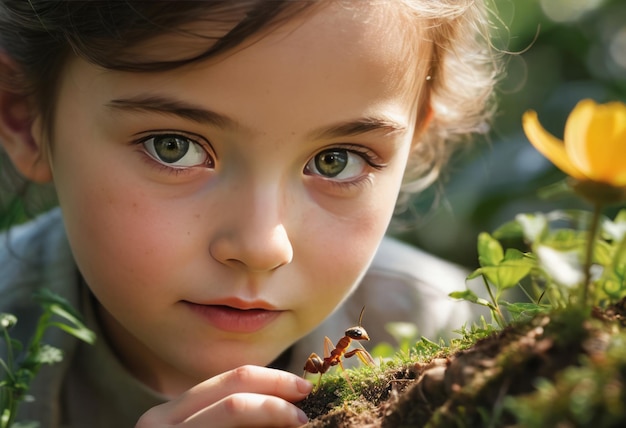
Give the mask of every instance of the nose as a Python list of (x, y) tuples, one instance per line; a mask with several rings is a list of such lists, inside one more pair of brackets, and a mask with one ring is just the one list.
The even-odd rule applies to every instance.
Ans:
[(285, 225), (284, 212), (282, 198), (274, 192), (258, 192), (254, 195), (247, 194), (233, 195), (235, 203), (226, 205), (222, 221), (224, 226), (217, 231), (210, 244), (210, 252), (212, 257), (222, 264), (255, 273), (270, 272), (290, 263), (293, 258), (293, 248)]

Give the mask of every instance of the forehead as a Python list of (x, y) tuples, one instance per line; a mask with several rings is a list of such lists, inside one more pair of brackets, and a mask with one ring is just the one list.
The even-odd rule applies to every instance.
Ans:
[[(217, 58), (226, 58), (237, 52), (249, 49), (265, 39), (270, 38), (277, 42), (283, 42), (282, 49), (288, 52), (289, 47), (293, 47), (290, 53), (306, 48), (302, 38), (288, 37), (295, 33), (300, 36), (307, 35), (309, 40), (306, 49), (316, 46), (321, 49), (330, 47), (331, 53), (344, 53), (346, 60), (365, 53), (374, 53), (385, 56), (390, 67), (402, 67), (405, 74), (411, 72), (407, 65), (413, 63), (416, 57), (428, 58), (429, 44), (420, 40), (421, 30), (416, 22), (408, 19), (408, 12), (402, 2), (394, 0), (386, 0), (382, 2), (365, 0), (321, 0), (314, 2), (305, 2), (309, 7), (290, 6), (276, 18), (276, 22), (253, 34), (241, 43), (222, 54)], [(124, 54), (134, 55), (142, 61), (167, 61), (194, 57), (208, 50), (216, 41), (228, 34), (244, 16), (246, 10), (234, 8), (231, 16), (220, 15), (219, 19), (211, 16), (188, 22), (173, 31), (157, 35), (128, 49)]]
[[(395, 2), (390, 1), (373, 4), (362, 2), (325, 2), (251, 38), (234, 49), (215, 57), (163, 72), (135, 73), (99, 69), (80, 60), (75, 61), (64, 81), (84, 94), (85, 102), (108, 103), (113, 99), (127, 99), (156, 94), (171, 99), (190, 100), (237, 119), (249, 129), (264, 130), (273, 128), (268, 124), (277, 125), (276, 117), (288, 118), (294, 129), (305, 129), (312, 123), (328, 123), (331, 118), (337, 122), (355, 117), (366, 117), (382, 111), (393, 120), (395, 115), (401, 116), (402, 126), (411, 127), (411, 111), (417, 98), (415, 80), (428, 54), (429, 46), (407, 35), (408, 31)], [(154, 55), (156, 60), (180, 53), (180, 48), (206, 50), (206, 39), (195, 39), (194, 44), (182, 43), (178, 36), (159, 36), (136, 48), (143, 55)], [(193, 25), (202, 25), (202, 20)], [(409, 42), (416, 44), (406, 47)]]

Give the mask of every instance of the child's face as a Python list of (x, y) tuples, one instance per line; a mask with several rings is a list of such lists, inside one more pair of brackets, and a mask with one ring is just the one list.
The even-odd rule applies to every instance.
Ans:
[(248, 46), (214, 60), (166, 72), (134, 74), (100, 69), (76, 58), (69, 63), (60, 86), (50, 161), (70, 241), (81, 271), (103, 308), (101, 315), (111, 341), (124, 362), (145, 382), (169, 392), (245, 363), (265, 365), (317, 325), (352, 291), (374, 254), (390, 220), (413, 138), (416, 93), (412, 93), (417, 59), (406, 57), (402, 28), (376, 9), (345, 10), (332, 5), (283, 27)]

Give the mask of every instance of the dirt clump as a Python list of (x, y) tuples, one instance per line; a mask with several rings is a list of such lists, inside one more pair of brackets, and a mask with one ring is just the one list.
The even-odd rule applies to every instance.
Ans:
[[(307, 427), (478, 427), (491, 426), (496, 427), (519, 426), (519, 417), (514, 411), (517, 407), (508, 404), (509, 397), (522, 397), (536, 393), (538, 379), (553, 383), (563, 370), (583, 364), (605, 364), (607, 359), (605, 355), (612, 346), (613, 338), (619, 336), (626, 342), (626, 299), (603, 310), (595, 308), (590, 316), (574, 311), (538, 315), (526, 322), (509, 326), (476, 342), (473, 346), (443, 358), (436, 358), (425, 363), (412, 363), (399, 368), (383, 370), (371, 380), (357, 399), (343, 404), (333, 392), (320, 388), (298, 405), (312, 418)], [(626, 358), (617, 359), (619, 365), (611, 376), (612, 398), (625, 403)], [(620, 409), (607, 425), (573, 423), (565, 426), (626, 426), (626, 410), (620, 420)], [(572, 415), (563, 415), (562, 420), (571, 422)]]

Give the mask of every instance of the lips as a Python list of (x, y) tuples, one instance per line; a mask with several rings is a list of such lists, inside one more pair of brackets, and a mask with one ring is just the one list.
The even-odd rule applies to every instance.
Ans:
[(215, 328), (224, 332), (245, 334), (254, 333), (266, 327), (270, 324), (284, 312), (272, 309), (270, 305), (264, 303), (244, 304), (238, 303), (237, 306), (233, 306), (222, 304), (198, 304), (190, 302), (184, 302), (192, 311), (201, 317)]

